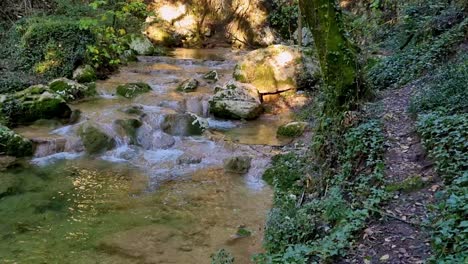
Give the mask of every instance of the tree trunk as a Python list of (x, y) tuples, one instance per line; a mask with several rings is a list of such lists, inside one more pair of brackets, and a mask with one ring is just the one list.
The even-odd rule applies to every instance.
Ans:
[(358, 100), (365, 94), (365, 90), (361, 82), (361, 74), (357, 56), (357, 49), (345, 36), (342, 15), (334, 0), (299, 0), (300, 7), (306, 23), (312, 32), (317, 50), (325, 84), (326, 101), (325, 104), (325, 114), (331, 114), (349, 110), (354, 108)]
[(301, 49), (302, 45), (303, 36), (302, 29), (303, 25), (302, 24), (302, 13), (300, 7), (298, 10), (298, 31), (297, 29), (298, 34), (297, 35), (298, 45)]

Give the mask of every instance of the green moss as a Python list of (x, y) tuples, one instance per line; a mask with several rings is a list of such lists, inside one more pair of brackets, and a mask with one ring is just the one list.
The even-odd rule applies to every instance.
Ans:
[(51, 81), (49, 84), (49, 89), (62, 96), (65, 100), (69, 102), (73, 101), (96, 95), (97, 94), (96, 90), (96, 86), (94, 83), (90, 83), (87, 85), (80, 84), (77, 82), (65, 78), (62, 78)]
[(272, 67), (268, 65), (262, 64), (249, 70), (247, 70), (247, 77), (250, 82), (259, 90), (276, 90), (278, 84), (275, 78), (274, 71)]
[(4, 126), (0, 125), (0, 154), (4, 154), (16, 157), (32, 156), (33, 152), (33, 146), (31, 141), (15, 133), (15, 132)]
[(425, 186), (425, 183), (419, 175), (414, 175), (400, 182), (388, 184), (386, 187), (386, 191), (390, 192), (401, 191), (405, 192), (409, 192), (421, 189)]
[(148, 92), (152, 90), (150, 86), (148, 84), (140, 82), (136, 82), (138, 83), (130, 83), (119, 85), (116, 90), (117, 94), (128, 99), (133, 98), (141, 94)]
[(120, 119), (115, 121), (115, 124), (123, 130), (125, 134), (129, 139), (129, 143), (134, 145), (138, 144), (137, 135), (137, 130), (140, 126), (141, 128), (142, 123), (140, 120), (136, 119), (128, 119), (122, 120), (124, 119)]
[(81, 66), (76, 69), (73, 74), (73, 79), (80, 83), (88, 83), (96, 81), (97, 79), (96, 70), (95, 72), (94, 68), (89, 65), (83, 65), (85, 66)]
[(177, 91), (186, 92), (191, 92), (195, 91), (199, 84), (198, 80), (197, 80), (193, 78), (183, 81), (181, 84), (178, 85), (177, 90)]
[(279, 136), (288, 137), (297, 137), (303, 134), (308, 124), (304, 122), (293, 122), (288, 124), (280, 126), (277, 131), (277, 135)]
[(85, 149), (88, 154), (98, 154), (110, 149), (114, 148), (116, 143), (115, 140), (103, 132), (99, 129), (91, 125), (87, 124), (82, 126), (79, 131), (79, 135), (83, 142)]

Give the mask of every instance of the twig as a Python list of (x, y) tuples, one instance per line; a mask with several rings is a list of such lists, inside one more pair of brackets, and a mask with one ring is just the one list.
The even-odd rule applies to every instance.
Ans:
[(411, 222), (408, 221), (398, 217), (391, 214), (389, 214), (380, 210), (371, 208), (365, 208), (376, 213), (380, 214), (380, 215), (389, 217), (407, 224), (418, 227), (428, 227), (430, 226), (421, 223), (417, 223)]

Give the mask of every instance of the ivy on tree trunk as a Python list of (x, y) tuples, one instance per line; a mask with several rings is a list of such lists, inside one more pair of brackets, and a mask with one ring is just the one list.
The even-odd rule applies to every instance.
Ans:
[(324, 79), (326, 86), (325, 91), (326, 95), (325, 114), (330, 114), (353, 109), (360, 97), (365, 94), (365, 90), (361, 80), (361, 75), (357, 55), (357, 48), (345, 37), (342, 14), (334, 0), (300, 0), (299, 4), (306, 23), (309, 27), (313, 35)]

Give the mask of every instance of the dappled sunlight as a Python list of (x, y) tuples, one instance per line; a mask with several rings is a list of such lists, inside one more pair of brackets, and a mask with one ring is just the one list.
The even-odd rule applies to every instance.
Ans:
[(158, 10), (159, 17), (168, 22), (171, 22), (176, 19), (182, 16), (187, 12), (187, 7), (183, 4), (179, 3), (176, 5), (165, 4), (158, 9)]
[(293, 54), (290, 54), (292, 53), (288, 51), (284, 51), (274, 58), (279, 66), (283, 67), (292, 62), (294, 58)]

